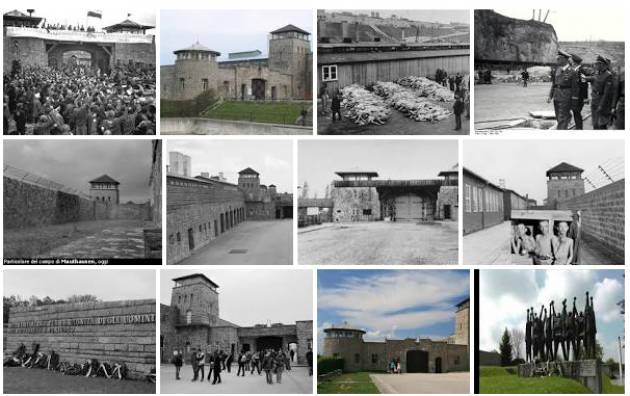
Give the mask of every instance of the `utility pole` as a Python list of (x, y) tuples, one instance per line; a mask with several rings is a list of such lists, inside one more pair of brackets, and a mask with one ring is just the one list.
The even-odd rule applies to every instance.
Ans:
[(619, 377), (623, 382), (624, 377), (623, 370), (623, 355), (624, 357), (623, 351), (623, 347), (622, 340), (621, 336), (618, 336), (618, 341), (619, 365)]

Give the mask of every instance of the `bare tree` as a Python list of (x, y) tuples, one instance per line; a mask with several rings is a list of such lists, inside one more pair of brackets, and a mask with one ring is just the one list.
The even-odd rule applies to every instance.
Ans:
[(515, 359), (521, 359), (521, 350), (524, 343), (525, 335), (523, 331), (517, 328), (512, 328), (510, 334), (513, 351), (513, 355)]

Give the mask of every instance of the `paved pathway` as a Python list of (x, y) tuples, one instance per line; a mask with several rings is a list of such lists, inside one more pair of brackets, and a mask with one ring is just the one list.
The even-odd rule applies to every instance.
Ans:
[(47, 253), (42, 255), (42, 257), (68, 258), (145, 258), (143, 228), (125, 228), (113, 227), (104, 229), (99, 233), (76, 240), (68, 244), (54, 249)]
[(312, 232), (309, 227), (300, 229), (298, 237), (299, 264), (342, 264), (346, 265), (359, 264), (457, 264), (458, 254), (457, 221), (445, 221), (426, 224), (419, 224), (408, 222), (377, 222), (331, 223), (324, 227), (319, 227)]
[[(215, 240), (196, 251), (192, 256), (177, 263), (179, 264), (196, 265), (218, 264), (225, 265), (291, 265), (293, 256), (292, 243), (293, 222), (290, 218), (285, 220), (257, 221), (247, 221), (240, 224)], [(242, 253), (234, 253), (235, 249)]]
[(469, 386), (470, 376), (470, 372), (458, 372), (454, 373), (444, 373), (440, 374), (424, 373), (407, 373), (398, 375), (392, 374), (370, 374), (370, 377), (381, 393), (424, 394), (466, 394), (470, 392)]
[(204, 382), (192, 382), (192, 368), (187, 365), (182, 368), (182, 379), (178, 381), (174, 379), (175, 371), (173, 365), (162, 365), (160, 369), (160, 389), (163, 394), (175, 393), (182, 394), (198, 394), (202, 393), (210, 394), (313, 394), (313, 377), (308, 375), (308, 369), (304, 367), (293, 367), (291, 371), (283, 371), (281, 384), (277, 384), (274, 375), (274, 384), (269, 386), (266, 382), (264, 372), (260, 375), (247, 373), (244, 377), (236, 377), (236, 365), (230, 374), (225, 371), (221, 373), (222, 383), (218, 385), (212, 385), (204, 380)]

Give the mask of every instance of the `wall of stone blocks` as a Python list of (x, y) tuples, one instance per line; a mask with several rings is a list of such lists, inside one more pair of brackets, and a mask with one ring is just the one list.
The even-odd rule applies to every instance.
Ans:
[(13, 38), (3, 35), (3, 65), (5, 73), (9, 73), (11, 69), (14, 60), (20, 60), (22, 65), (28, 65), (44, 67), (48, 65), (48, 58), (43, 40), (35, 38)]
[(119, 60), (121, 64), (128, 64), (130, 60), (134, 63), (141, 63), (154, 69), (155, 71), (156, 57), (155, 42), (151, 43), (115, 43), (112, 55), (111, 64), (116, 65)]
[(442, 186), (438, 193), (436, 205), (436, 219), (445, 219), (445, 214), (444, 205), (450, 205), (450, 219), (456, 221), (458, 220), (458, 210), (459, 206), (458, 201), (458, 186)]
[[(372, 187), (336, 187), (331, 190), (331, 197), (333, 200), (333, 217), (334, 221), (346, 222), (353, 221), (369, 221), (381, 219), (380, 208), (380, 204), (379, 195), (376, 188)], [(363, 209), (371, 209), (371, 215), (363, 215)]]
[(582, 210), (582, 223), (583, 239), (596, 243), (602, 247), (603, 251), (618, 259), (619, 264), (623, 264), (624, 257), (625, 229), (625, 178), (603, 187), (558, 204), (559, 209)]
[[(23, 342), (30, 352), (33, 343), (39, 343), (41, 351), (48, 353), (53, 350), (59, 354), (62, 362), (79, 363), (92, 359), (113, 363), (126, 363), (131, 377), (142, 378), (155, 367), (155, 336), (156, 332), (155, 299), (137, 300), (63, 304), (34, 307), (18, 307), (10, 309), (9, 320), (5, 335), (4, 358), (8, 357)], [(105, 321), (118, 319), (112, 323)]]

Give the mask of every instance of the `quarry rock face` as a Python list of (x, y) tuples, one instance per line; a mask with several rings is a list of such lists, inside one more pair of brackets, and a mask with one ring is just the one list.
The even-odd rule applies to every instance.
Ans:
[(558, 40), (555, 30), (552, 25), (534, 20), (523, 20), (507, 17), (490, 10), (475, 10), (474, 14), (475, 20), (475, 62), (485, 61), (545, 64), (555, 63), (558, 46)]

